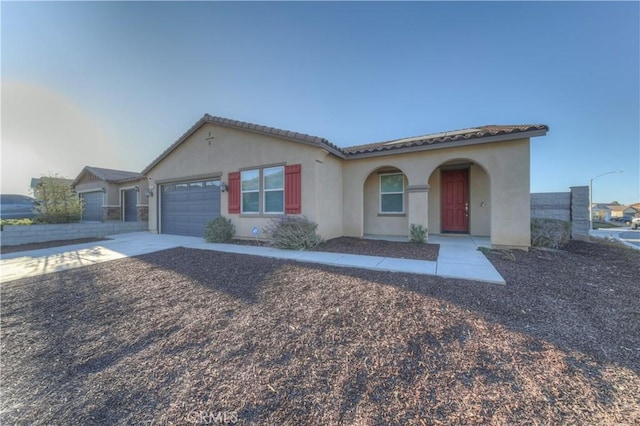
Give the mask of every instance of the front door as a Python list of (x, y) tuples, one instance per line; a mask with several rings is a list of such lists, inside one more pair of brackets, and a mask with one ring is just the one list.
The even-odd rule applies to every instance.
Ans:
[(441, 232), (462, 233), (469, 233), (469, 208), (468, 169), (462, 169), (460, 170), (444, 170), (441, 175), (442, 187), (441, 205), (442, 209)]
[(130, 190), (126, 190), (122, 192), (123, 204), (123, 217), (124, 221), (128, 222), (133, 221), (137, 221), (137, 198), (138, 192), (134, 189)]

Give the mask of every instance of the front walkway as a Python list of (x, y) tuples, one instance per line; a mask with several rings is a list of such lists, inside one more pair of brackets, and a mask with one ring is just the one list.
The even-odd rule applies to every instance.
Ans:
[(465, 236), (429, 236), (429, 242), (440, 244), (439, 256), (437, 262), (335, 253), (285, 250), (263, 247), (229, 244), (213, 244), (204, 242), (201, 238), (169, 235), (160, 235), (147, 232), (111, 235), (112, 240), (2, 255), (0, 262), (0, 282), (6, 282), (28, 277), (66, 270), (117, 259), (178, 247), (211, 250), (268, 257), (339, 266), (398, 272), (402, 272), (471, 280), (500, 284), (505, 284), (504, 280), (477, 247), (489, 245), (488, 239)]

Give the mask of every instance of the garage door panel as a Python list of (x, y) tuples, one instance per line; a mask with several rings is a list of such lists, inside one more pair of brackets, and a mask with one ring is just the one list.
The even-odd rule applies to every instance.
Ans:
[(162, 191), (161, 208), (161, 233), (195, 236), (203, 236), (206, 224), (220, 215), (220, 186), (205, 186), (204, 183), (194, 185), (192, 181), (191, 186), (180, 183), (167, 184), (170, 188), (179, 187), (181, 190), (166, 190)]
[(81, 197), (83, 201), (83, 206), (82, 221), (102, 221), (103, 192), (90, 192), (81, 194)]

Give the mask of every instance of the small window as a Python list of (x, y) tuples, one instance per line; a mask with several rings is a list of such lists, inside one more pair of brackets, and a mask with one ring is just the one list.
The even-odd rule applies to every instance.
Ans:
[(219, 187), (220, 185), (220, 181), (218, 180), (215, 180), (211, 181), (206, 181), (205, 183), (206, 187), (212, 187), (214, 186)]
[(182, 184), (176, 184), (175, 186), (175, 190), (179, 191), (188, 190), (189, 186), (189, 185), (185, 183), (180, 183)]
[(242, 195), (241, 200), (241, 212), (251, 214), (259, 213), (259, 208), (260, 204), (259, 200), (260, 188), (260, 175), (259, 170), (254, 170), (241, 171), (241, 191)]
[(163, 192), (168, 192), (175, 191), (175, 185), (165, 185), (161, 188), (163, 188)]
[(200, 189), (204, 187), (204, 182), (193, 182), (189, 184), (189, 188), (192, 189)]
[(384, 174), (380, 175), (380, 213), (404, 213), (404, 175), (401, 173), (396, 173), (394, 174)]
[(284, 214), (284, 167), (273, 167), (263, 169), (264, 191), (264, 213), (271, 214)]

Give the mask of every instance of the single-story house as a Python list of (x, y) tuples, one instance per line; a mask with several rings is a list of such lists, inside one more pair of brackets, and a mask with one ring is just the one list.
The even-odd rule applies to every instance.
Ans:
[(342, 236), (359, 237), (377, 235), (408, 237), (411, 224), (422, 225), (435, 234), (456, 233), (490, 237), (493, 247), (526, 248), (530, 247), (530, 138), (545, 135), (549, 128), (545, 125), (492, 125), (342, 148), (320, 137), (212, 116), (206, 114), (142, 171), (149, 183), (149, 229), (153, 232), (202, 236), (206, 222), (220, 215), (228, 216), (235, 225), (237, 237), (251, 238), (273, 218), (283, 215), (304, 215), (318, 224), (318, 232), (326, 239)]
[(148, 189), (147, 180), (141, 173), (86, 166), (73, 181), (72, 185), (83, 201), (83, 221), (148, 221)]
[(595, 220), (606, 221), (610, 221), (612, 217), (611, 210), (607, 204), (597, 203), (592, 203), (592, 219)]

